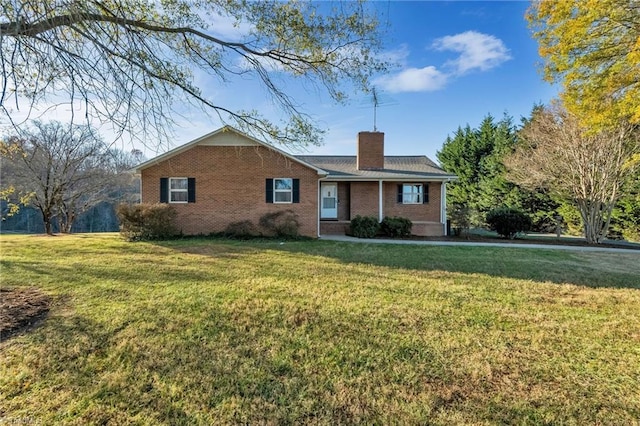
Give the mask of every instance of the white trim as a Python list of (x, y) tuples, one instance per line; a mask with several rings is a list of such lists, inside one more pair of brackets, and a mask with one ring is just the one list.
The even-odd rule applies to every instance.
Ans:
[(379, 179), (379, 222), (381, 223), (383, 220), (383, 181)]
[(349, 177), (328, 175), (321, 178), (323, 180), (347, 182), (345, 181), (358, 182), (377, 182), (380, 180), (387, 182), (413, 182), (417, 180), (424, 182), (447, 182), (452, 180), (452, 176), (442, 176), (438, 177), (428, 176), (420, 176), (420, 175), (400, 177), (367, 177), (357, 176)]

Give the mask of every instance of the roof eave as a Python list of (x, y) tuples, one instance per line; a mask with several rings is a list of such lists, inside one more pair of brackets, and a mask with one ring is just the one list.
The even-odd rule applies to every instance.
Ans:
[(324, 178), (325, 180), (346, 181), (378, 181), (382, 180), (387, 181), (399, 181), (405, 182), (413, 180), (420, 181), (424, 180), (427, 181), (437, 181), (446, 182), (456, 180), (459, 178), (455, 175), (419, 176), (400, 176), (396, 177), (380, 176), (339, 176), (328, 174)]
[(226, 131), (231, 131), (256, 143), (269, 149), (273, 150), (289, 159), (316, 171), (319, 176), (325, 176), (329, 174), (328, 172), (309, 163), (299, 159), (294, 156), (267, 143), (259, 140), (238, 130), (231, 126), (227, 125), (209, 133), (184, 144), (139, 165), (133, 169), (137, 175), (139, 174), (145, 169), (168, 159), (197, 145), (204, 140)]

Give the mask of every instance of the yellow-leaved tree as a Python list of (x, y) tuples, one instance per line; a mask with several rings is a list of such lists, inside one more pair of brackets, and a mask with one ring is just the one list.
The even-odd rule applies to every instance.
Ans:
[(582, 124), (595, 131), (617, 126), (620, 119), (626, 119), (636, 123), (640, 122), (640, 2), (636, 0), (540, 0), (534, 2), (526, 14), (539, 45), (539, 51), (544, 61), (545, 79), (563, 84), (562, 100), (565, 106), (579, 117)]

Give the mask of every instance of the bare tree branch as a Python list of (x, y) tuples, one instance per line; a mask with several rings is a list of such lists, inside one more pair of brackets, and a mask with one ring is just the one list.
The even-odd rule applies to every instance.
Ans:
[[(29, 110), (44, 103), (82, 105), (87, 120), (96, 119), (151, 145), (169, 137), (168, 132), (183, 105), (196, 106), (269, 141), (295, 145), (318, 144), (321, 132), (287, 92), (287, 81), (278, 77), (285, 75), (300, 78), (318, 85), (337, 102), (343, 101), (347, 92), (367, 89), (370, 76), (386, 66), (376, 56), (381, 40), (376, 20), (361, 2), (345, 2), (330, 12), (327, 5), (296, 1), (282, 2), (275, 0), (256, 2), (214, 0), (195, 3), (187, 0), (172, 0), (164, 2), (105, 0), (58, 0), (50, 1), (2, 0), (2, 14), (7, 21), (0, 23), (0, 69), (3, 77), (0, 106), (3, 116), (17, 128), (22, 124), (13, 120), (9, 99), (28, 104)], [(234, 75), (243, 75), (261, 82), (289, 123), (276, 124), (253, 112), (237, 111), (215, 101), (196, 82), (195, 71), (214, 77), (210, 84), (226, 85)], [(211, 28), (217, 15), (248, 27), (239, 40), (217, 37)]]
[(596, 133), (586, 130), (575, 116), (556, 103), (548, 107), (540, 107), (536, 109), (530, 122), (526, 123), (521, 132), (522, 141), (514, 154), (507, 159), (506, 164), (510, 178), (519, 184), (534, 189), (543, 188), (577, 205), (581, 215), (586, 239), (592, 243), (599, 243), (606, 235), (611, 218), (611, 213), (620, 193), (621, 186), (629, 176), (636, 172), (637, 167), (626, 166), (634, 156), (640, 152), (640, 139), (637, 126), (621, 121), (617, 127)]

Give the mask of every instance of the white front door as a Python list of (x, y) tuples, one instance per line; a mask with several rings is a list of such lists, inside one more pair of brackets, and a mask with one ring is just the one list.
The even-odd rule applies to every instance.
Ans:
[(321, 219), (337, 219), (338, 215), (337, 183), (321, 183)]

